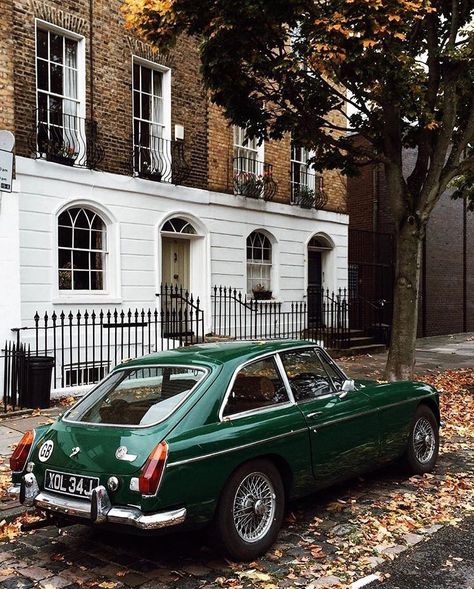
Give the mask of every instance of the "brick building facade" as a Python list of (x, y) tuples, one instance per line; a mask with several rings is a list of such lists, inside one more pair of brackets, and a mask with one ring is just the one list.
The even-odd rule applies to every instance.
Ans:
[[(472, 254), (474, 243), (474, 216), (466, 210), (466, 203), (461, 200), (453, 200), (447, 191), (441, 198), (433, 211), (427, 227), (426, 237), (423, 248), (418, 321), (418, 333), (420, 337), (470, 331), (474, 331), (474, 258)], [(348, 179), (349, 247), (349, 275), (354, 274), (353, 280), (359, 282), (358, 289), (368, 298), (373, 300), (391, 295), (394, 267), (394, 228), (389, 205), (386, 185), (382, 166), (364, 166), (360, 176)], [(406, 150), (403, 162), (405, 173), (409, 174), (416, 161), (416, 151)], [(371, 268), (363, 275), (363, 269)]]
[(347, 225), (345, 181), (335, 171), (318, 176), (305, 164), (311, 154), (292, 144), (290, 138), (258, 145), (227, 123), (218, 108), (211, 104), (202, 86), (197, 39), (183, 36), (169, 55), (164, 56), (124, 29), (118, 0), (3, 0), (0, 27), (0, 128), (15, 132), (15, 177), (12, 194), (1, 194), (0, 225), (0, 338), (11, 338), (11, 328), (31, 325), (35, 313), (145, 308), (156, 306), (155, 294), (163, 283), (181, 285), (199, 298), (206, 317), (206, 331), (211, 329), (211, 299), (214, 286), (225, 285), (236, 289), (250, 299), (256, 286), (263, 287), (283, 309), (294, 301), (305, 301), (311, 280), (330, 291), (347, 285)]

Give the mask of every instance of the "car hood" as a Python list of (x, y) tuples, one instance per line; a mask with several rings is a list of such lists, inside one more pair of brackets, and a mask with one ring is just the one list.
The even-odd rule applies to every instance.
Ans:
[[(132, 475), (139, 471), (156, 445), (166, 436), (170, 429), (170, 424), (165, 422), (152, 427), (142, 428), (134, 428), (112, 427), (69, 422), (58, 419), (41, 438), (32, 452), (31, 459), (35, 464), (35, 473), (37, 468), (42, 470), (53, 469), (69, 472), (88, 474), (101, 474)], [(42, 447), (46, 444), (50, 447), (52, 442), (52, 451), (41, 452)]]

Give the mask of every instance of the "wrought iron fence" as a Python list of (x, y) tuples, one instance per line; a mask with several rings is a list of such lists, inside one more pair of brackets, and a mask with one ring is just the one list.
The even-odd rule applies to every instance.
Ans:
[(233, 157), (233, 186), (235, 194), (244, 196), (248, 198), (269, 200), (273, 199), (277, 192), (277, 184), (273, 177), (273, 167), (271, 164), (247, 157)]
[(190, 172), (190, 167), (186, 161), (184, 151), (184, 142), (179, 140), (169, 140), (147, 133), (143, 133), (139, 136), (135, 136), (133, 142), (133, 170), (139, 177), (155, 181), (179, 184), (186, 180), (189, 176)]
[(3, 403), (5, 412), (10, 409), (15, 409), (24, 407), (24, 392), (28, 390), (28, 381), (29, 375), (28, 366), (28, 362), (30, 355), (30, 351), (29, 347), (13, 342), (6, 341), (4, 349), (0, 351), (0, 358), (3, 358)]
[(70, 114), (61, 109), (45, 109), (41, 108), (36, 110), (36, 127), (30, 141), (31, 148), (38, 159), (43, 159), (64, 165), (82, 167), (94, 169), (99, 165), (104, 156), (104, 150), (101, 145), (98, 135), (98, 127), (96, 121), (79, 117), (74, 114)]
[[(157, 307), (145, 309), (109, 309), (44, 313), (36, 313), (30, 326), (12, 329), (17, 337), (14, 346), (16, 350), (30, 348), (32, 356), (52, 356), (55, 360), (53, 371), (53, 388), (60, 388), (92, 384), (104, 377), (112, 368), (126, 359), (136, 357), (157, 351), (171, 349), (204, 341), (204, 314), (200, 306), (200, 301), (182, 289), (165, 285), (159, 290)], [(4, 371), (10, 370), (5, 359)]]

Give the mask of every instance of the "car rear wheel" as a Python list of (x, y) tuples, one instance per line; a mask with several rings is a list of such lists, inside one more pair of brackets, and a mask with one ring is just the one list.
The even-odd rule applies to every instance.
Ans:
[(431, 409), (425, 405), (420, 405), (417, 409), (411, 430), (407, 449), (405, 455), (405, 463), (411, 473), (418, 474), (423, 474), (429, 472), (433, 469), (437, 459), (439, 448), (439, 425)]
[(282, 523), (284, 511), (284, 489), (280, 474), (277, 469), (271, 462), (263, 460), (256, 460), (244, 464), (236, 470), (228, 480), (221, 497), (218, 509), (216, 521), (217, 534), (223, 548), (227, 555), (236, 560), (251, 560), (265, 553), (275, 540)]

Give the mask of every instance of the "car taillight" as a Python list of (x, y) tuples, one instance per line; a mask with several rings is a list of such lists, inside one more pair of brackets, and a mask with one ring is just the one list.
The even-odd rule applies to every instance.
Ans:
[(15, 449), (10, 458), (10, 467), (11, 471), (15, 472), (19, 472), (23, 470), (26, 464), (27, 459), (33, 442), (34, 436), (33, 431), (27, 431), (23, 436), (21, 440)]
[(139, 479), (139, 490), (142, 495), (155, 495), (158, 489), (162, 477), (168, 454), (168, 447), (167, 443), (163, 441), (154, 448), (147, 460), (141, 471)]

